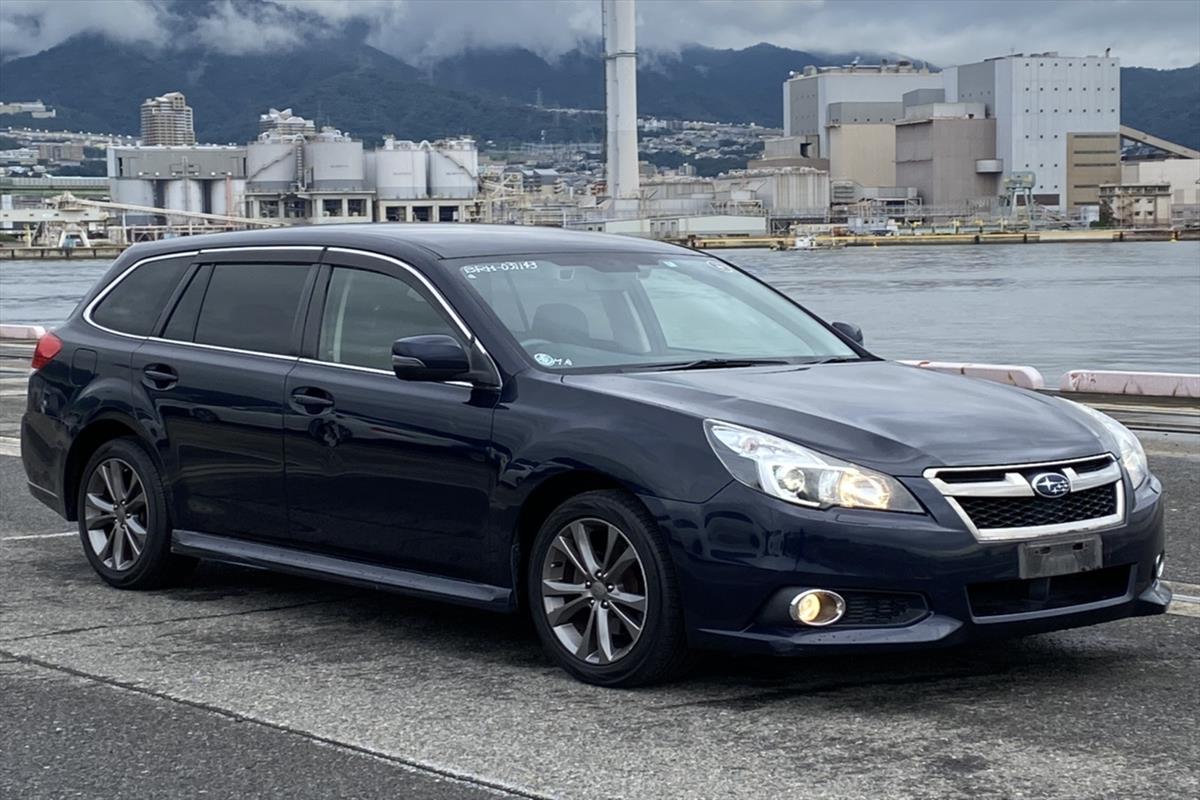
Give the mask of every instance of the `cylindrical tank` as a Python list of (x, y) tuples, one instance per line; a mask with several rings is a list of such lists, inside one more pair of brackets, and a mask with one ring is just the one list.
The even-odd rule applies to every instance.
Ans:
[(323, 139), (319, 138), (305, 142), (305, 167), (308, 174), (308, 184), (311, 189), (320, 190), (362, 190), (364, 186), (364, 166), (363, 147), (361, 142), (340, 138)]
[(458, 139), (438, 142), (428, 149), (429, 159), (429, 177), (430, 195), (434, 197), (463, 199), (477, 197), (479, 172), (478, 161), (478, 152), (472, 139)]
[(154, 206), (154, 186), (152, 181), (139, 179), (121, 179), (115, 178), (110, 180), (110, 189), (113, 202), (118, 203), (145, 206)]
[(294, 152), (297, 145), (292, 142), (275, 140), (250, 142), (246, 147), (246, 160), (247, 182), (257, 188), (265, 191), (276, 190), (286, 190), (297, 181)]
[(210, 181), (208, 183), (211, 213), (220, 215), (235, 216), (243, 216), (242, 204), (245, 192), (246, 184), (244, 180), (231, 178), (227, 181), (223, 179)]
[(198, 212), (203, 210), (203, 197), (204, 189), (200, 181), (189, 179), (176, 179), (165, 182), (164, 198), (165, 208), (173, 210)]
[(428, 197), (428, 150), (411, 141), (398, 141), (389, 138), (384, 141), (384, 146), (374, 152), (374, 179), (377, 198), (381, 200), (416, 199)]

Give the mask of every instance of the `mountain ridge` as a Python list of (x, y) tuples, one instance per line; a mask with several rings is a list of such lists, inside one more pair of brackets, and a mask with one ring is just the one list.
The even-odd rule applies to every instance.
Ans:
[[(120, 45), (94, 34), (82, 34), (43, 52), (5, 62), (0, 73), (0, 95), (7, 99), (41, 99), (59, 110), (56, 127), (111, 132), (137, 132), (139, 106), (143, 98), (174, 90), (183, 91), (194, 109), (199, 140), (242, 143), (255, 136), (258, 116), (270, 107), (291, 107), (299, 114), (375, 142), (388, 133), (415, 140), (468, 134), (485, 141), (601, 141), (604, 117), (535, 107), (540, 94), (543, 106), (599, 110), (604, 104), (603, 62), (599, 42), (590, 42), (550, 60), (520, 47), (474, 49), (418, 67), (363, 43), (360, 36), (345, 34), (307, 42), (303, 48), (269, 55), (229, 55), (199, 48), (173, 49)], [(848, 63), (852, 58), (879, 59), (873, 54), (818, 54), (763, 43), (738, 50), (690, 46), (673, 53), (641, 53), (638, 78), (639, 112), (660, 117), (782, 126), (782, 83), (790, 72), (811, 64)], [(1122, 67), (1122, 122), (1189, 147), (1200, 148), (1200, 66), (1175, 70)]]

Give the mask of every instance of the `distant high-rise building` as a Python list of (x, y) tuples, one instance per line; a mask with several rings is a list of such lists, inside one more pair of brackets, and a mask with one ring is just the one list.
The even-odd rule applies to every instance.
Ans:
[(143, 145), (155, 145), (178, 146), (194, 145), (196, 141), (194, 130), (192, 108), (186, 104), (186, 97), (181, 92), (171, 92), (161, 96), (146, 99), (141, 106), (141, 137)]
[(298, 136), (309, 138), (316, 135), (317, 131), (314, 122), (292, 113), (291, 107), (280, 110), (271, 107), (268, 112), (259, 116), (259, 135), (270, 133), (281, 137)]

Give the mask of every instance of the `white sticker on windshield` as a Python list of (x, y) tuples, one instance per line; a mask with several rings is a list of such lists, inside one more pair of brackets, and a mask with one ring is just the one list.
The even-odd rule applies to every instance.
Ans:
[(705, 264), (718, 270), (724, 272), (733, 272), (733, 269), (728, 265), (722, 262), (710, 259), (705, 261)]
[(539, 269), (538, 261), (515, 261), (513, 262), (500, 262), (466, 265), (459, 269), (467, 278), (474, 279), (479, 273), (507, 272), (533, 270)]
[(533, 355), (535, 361), (542, 366), (551, 367), (567, 367), (574, 366), (570, 358), (560, 358), (544, 353), (539, 352)]

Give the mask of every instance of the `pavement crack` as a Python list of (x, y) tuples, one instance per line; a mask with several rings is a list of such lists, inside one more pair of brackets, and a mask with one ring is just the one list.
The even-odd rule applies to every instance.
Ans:
[(294, 609), (326, 604), (335, 604), (355, 599), (361, 595), (353, 594), (342, 597), (323, 600), (316, 600), (297, 603), (201, 615), (172, 617), (143, 622), (115, 625), (106, 624), (84, 627), (63, 629), (14, 637), (0, 638), (0, 643), (18, 642), (104, 630), (149, 627), (173, 623), (199, 621)]

